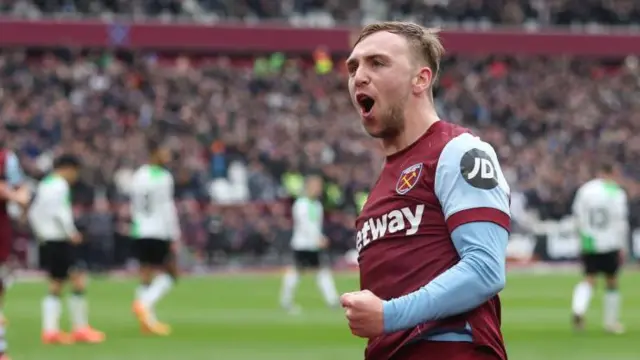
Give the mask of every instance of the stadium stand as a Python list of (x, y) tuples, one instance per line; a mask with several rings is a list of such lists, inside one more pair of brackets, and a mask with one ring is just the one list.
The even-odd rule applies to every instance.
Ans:
[(553, 25), (583, 25), (596, 24), (620, 26), (640, 24), (640, 6), (632, 0), (607, 1), (603, 0), (557, 0), (551, 1), (529, 0), (368, 0), (304, 0), (282, 1), (255, 0), (87, 0), (8, 0), (0, 2), (0, 13), (21, 17), (34, 18), (51, 15), (65, 18), (84, 17), (99, 17), (103, 18), (124, 17), (144, 18), (149, 17), (162, 17), (168, 19), (186, 19), (206, 21), (224, 20), (285, 20), (297, 25), (333, 26), (337, 24), (357, 24), (375, 19), (407, 19), (430, 24), (443, 24), (488, 25), (492, 24), (540, 26)]
[[(185, 236), (197, 257), (223, 261), (249, 253), (252, 261), (280, 262), (289, 236), (288, 202), (300, 189), (300, 174), (320, 168), (329, 182), (325, 196), (330, 212), (328, 229), (336, 254), (349, 250), (353, 218), (383, 157), (367, 151), (372, 141), (363, 135), (347, 95), (343, 60), (352, 33), (348, 30), (286, 29), (264, 25), (258, 36), (232, 26), (205, 27), (189, 25), (107, 23), (84, 21), (23, 21), (18, 18), (79, 12), (87, 16), (106, 13), (160, 15), (160, 4), (175, 15), (201, 8), (222, 18), (244, 18), (248, 13), (260, 18), (291, 19), (298, 14), (330, 13), (333, 22), (354, 20), (332, 1), (293, 1), (291, 9), (278, 8), (268, 1), (17, 1), (0, 1), (0, 10), (16, 18), (0, 23), (0, 117), (4, 126), (0, 140), (17, 149), (28, 174), (37, 179), (50, 168), (53, 156), (65, 150), (82, 155), (87, 167), (74, 196), (82, 225), (95, 241), (97, 256), (105, 265), (127, 261), (127, 187), (133, 168), (142, 158), (143, 137), (150, 132), (166, 137), (177, 156), (171, 167), (175, 174)], [(450, 31), (442, 34), (450, 52), (445, 62), (436, 101), (442, 118), (470, 126), (496, 147), (512, 187), (518, 232), (529, 234), (546, 221), (561, 221), (567, 213), (576, 186), (590, 177), (592, 166), (601, 159), (615, 159), (625, 171), (627, 187), (635, 209), (640, 209), (640, 76), (637, 57), (627, 55), (640, 52), (640, 42), (634, 36), (594, 35), (555, 35), (552, 41), (540, 34)], [(450, 1), (445, 11), (442, 2), (393, 1), (382, 17), (395, 18), (417, 13), (433, 14), (445, 21), (465, 22), (469, 18), (509, 24), (531, 21), (543, 24), (601, 23), (623, 25), (639, 15), (631, 2), (620, 1), (605, 17), (590, 16), (610, 2), (591, 1), (587, 7), (571, 1), (558, 1), (546, 8), (533, 1)], [(475, 55), (479, 44), (493, 57)], [(261, 219), (248, 226), (239, 219), (247, 217)], [(286, 30), (288, 42), (273, 41)], [(369, 1), (365, 11), (374, 11), (376, 1)], [(549, 255), (543, 244), (542, 258), (564, 257)], [(617, 40), (615, 49), (606, 45)]]

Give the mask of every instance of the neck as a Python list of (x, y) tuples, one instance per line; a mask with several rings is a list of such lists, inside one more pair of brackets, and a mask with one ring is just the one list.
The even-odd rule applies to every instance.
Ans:
[(382, 139), (382, 143), (386, 157), (398, 152), (408, 147), (418, 140), (433, 124), (440, 120), (432, 105), (428, 106), (423, 106), (415, 107), (417, 110), (413, 112), (406, 111), (404, 115), (404, 129), (395, 137), (386, 139)]
[(58, 171), (54, 170), (53, 173), (54, 176), (60, 177), (66, 180), (66, 179), (62, 172), (60, 171)]
[(615, 181), (612, 176), (604, 174), (602, 174), (598, 177), (603, 180), (607, 182), (614, 182), (615, 184)]

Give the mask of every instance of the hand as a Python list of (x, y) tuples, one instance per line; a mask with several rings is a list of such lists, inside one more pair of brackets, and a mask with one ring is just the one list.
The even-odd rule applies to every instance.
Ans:
[(178, 254), (181, 247), (179, 240), (175, 240), (171, 242), (170, 249), (173, 254), (176, 255)]
[(14, 192), (14, 201), (22, 207), (25, 208), (29, 205), (31, 198), (31, 193), (29, 189), (25, 186), (22, 186)]
[(31, 194), (28, 188), (23, 186), (16, 190), (13, 190), (12, 187), (3, 182), (4, 183), (0, 183), (0, 197), (1, 197), (9, 201), (12, 201), (24, 208), (28, 206), (31, 198)]
[(618, 257), (619, 255), (619, 260), (620, 264), (625, 264), (626, 260), (627, 260), (627, 256), (625, 250), (621, 249), (619, 252)]
[(329, 246), (329, 241), (327, 237), (325, 236), (323, 236), (320, 241), (319, 244), (320, 248), (323, 249), (327, 249)]
[(368, 290), (361, 291), (343, 294), (340, 299), (341, 304), (345, 311), (345, 315), (348, 320), (351, 331), (354, 335), (365, 338), (374, 338), (384, 333), (384, 324), (383, 301)]
[(83, 239), (81, 234), (79, 233), (75, 233), (72, 237), (71, 235), (70, 242), (74, 245), (78, 245), (83, 242), (82, 241)]

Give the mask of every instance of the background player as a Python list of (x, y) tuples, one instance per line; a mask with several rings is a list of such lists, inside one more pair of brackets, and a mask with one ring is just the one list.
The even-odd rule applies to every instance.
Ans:
[(597, 177), (581, 186), (578, 190), (572, 207), (582, 246), (582, 256), (584, 271), (584, 280), (576, 285), (573, 294), (572, 308), (574, 316), (574, 325), (578, 331), (584, 328), (584, 316), (588, 308), (592, 296), (595, 279), (598, 274), (604, 274), (606, 281), (606, 292), (604, 298), (604, 325), (606, 332), (619, 333), (625, 332), (623, 326), (619, 323), (620, 297), (618, 290), (618, 271), (625, 255), (623, 250), (628, 237), (628, 218), (627, 197), (625, 191), (615, 182), (616, 176), (615, 168), (609, 164), (604, 164), (600, 169)]
[(318, 286), (328, 306), (336, 306), (338, 302), (338, 297), (331, 271), (328, 266), (321, 266), (321, 252), (329, 244), (323, 233), (323, 206), (319, 198), (322, 194), (323, 188), (323, 179), (317, 175), (311, 175), (306, 178), (305, 191), (304, 195), (295, 200), (292, 211), (293, 215), (293, 231), (291, 245), (293, 251), (295, 266), (287, 269), (283, 278), (281, 294), (281, 306), (292, 313), (299, 311), (299, 307), (293, 304), (295, 290), (299, 282), (300, 272), (309, 270), (316, 273)]
[(370, 339), (364, 356), (368, 359), (416, 360), (421, 359), (507, 359), (506, 351), (500, 328), (501, 310), (498, 294), (505, 285), (506, 249), (510, 225), (509, 188), (502, 174), (494, 149), (462, 127), (439, 120), (434, 106), (432, 90), (444, 50), (435, 32), (415, 24), (399, 22), (387, 22), (365, 26), (347, 62), (350, 92), (354, 104), (359, 111), (365, 130), (373, 137), (381, 140), (387, 158), (383, 169), (356, 223), (361, 291), (343, 295), (341, 299), (352, 333)]
[(174, 180), (172, 174), (164, 167), (170, 160), (171, 156), (170, 152), (158, 143), (152, 141), (148, 143), (149, 159), (148, 163), (140, 167), (134, 174), (131, 194), (132, 230), (135, 251), (140, 265), (140, 284), (136, 292), (136, 297), (133, 307), (144, 331), (148, 331), (160, 335), (168, 335), (171, 327), (156, 320), (154, 305), (167, 294), (172, 287), (176, 276), (175, 247), (181, 235), (178, 217), (174, 200)]
[(12, 229), (13, 225), (8, 210), (9, 201), (18, 204), (25, 211), (30, 199), (30, 193), (27, 187), (21, 186), (24, 178), (23, 172), (20, 165), (17, 156), (12, 152), (0, 148), (0, 360), (8, 360), (6, 354), (7, 346), (5, 336), (5, 320), (3, 310), (4, 293), (6, 285), (5, 283), (8, 269), (5, 268), (6, 264), (9, 259), (12, 247), (13, 235)]
[[(49, 293), (42, 302), (43, 331), (42, 341), (47, 344), (57, 343), (64, 344), (79, 342), (98, 343), (104, 341), (105, 335), (89, 326), (86, 293), (86, 277), (84, 269), (78, 265), (79, 258), (77, 247), (83, 240), (75, 225), (72, 207), (70, 185), (77, 181), (80, 163), (76, 157), (69, 155), (63, 155), (54, 162), (54, 171), (39, 182), (36, 193), (28, 214), (29, 222), (37, 239), (41, 242), (40, 255), (49, 277)], [(69, 277), (71, 281), (72, 293), (68, 299), (68, 303), (73, 329), (71, 336), (60, 330), (59, 321), (62, 310), (60, 298), (63, 286)]]

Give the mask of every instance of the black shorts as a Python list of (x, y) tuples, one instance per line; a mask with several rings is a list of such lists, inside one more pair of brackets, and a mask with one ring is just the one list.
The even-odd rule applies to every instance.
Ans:
[(317, 269), (320, 267), (321, 263), (320, 259), (321, 253), (320, 251), (306, 250), (295, 250), (294, 253), (294, 261), (296, 268), (307, 269)]
[(42, 269), (47, 272), (50, 278), (56, 280), (64, 280), (68, 279), (70, 271), (83, 270), (86, 268), (85, 263), (80, 255), (79, 247), (66, 240), (61, 241), (46, 241), (40, 244), (40, 253)]
[(165, 265), (169, 258), (171, 241), (149, 238), (143, 238), (139, 239), (134, 239), (134, 248), (137, 259), (141, 265), (161, 266)]
[(583, 266), (585, 274), (590, 275), (602, 274), (609, 275), (616, 275), (619, 269), (620, 265), (619, 251), (610, 251), (612, 252), (589, 254), (583, 254), (582, 257)]

